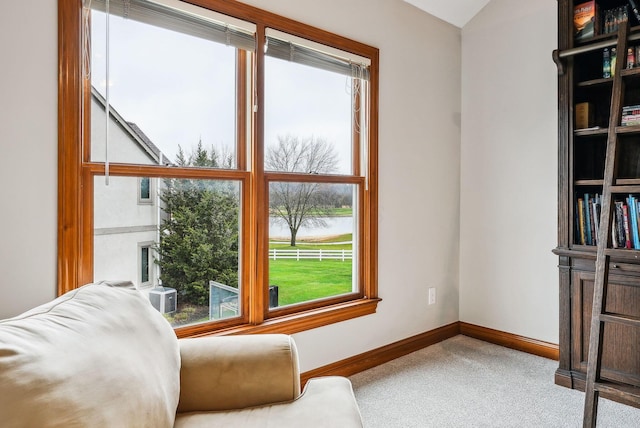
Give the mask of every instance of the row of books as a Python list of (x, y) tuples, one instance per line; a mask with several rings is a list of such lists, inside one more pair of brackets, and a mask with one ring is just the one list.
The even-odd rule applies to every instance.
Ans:
[(618, 31), (619, 26), (628, 20), (628, 9), (627, 5), (623, 5), (612, 9), (608, 9), (604, 11), (604, 15), (602, 29), (602, 33), (605, 34), (614, 33)]
[(601, 196), (597, 194), (591, 196), (589, 193), (585, 193), (583, 198), (578, 198), (576, 210), (577, 218), (577, 231), (580, 245), (597, 245), (597, 238), (598, 234), (601, 208)]
[[(615, 207), (613, 214), (611, 233), (612, 248), (636, 249), (640, 250), (640, 201), (637, 196), (630, 195), (623, 200), (618, 200), (614, 202)], [(600, 226), (601, 202), (601, 196), (597, 194), (591, 195), (587, 193), (582, 197), (577, 199), (577, 228), (579, 243), (583, 245), (597, 245)]]
[(640, 105), (632, 105), (630, 106), (624, 106), (622, 111), (621, 126), (631, 126), (640, 125)]
[(578, 3), (574, 7), (574, 33), (576, 40), (585, 40), (599, 34), (604, 34), (617, 32), (620, 25), (629, 19), (630, 12), (640, 23), (640, 13), (638, 7), (637, 0), (627, 0), (628, 5), (623, 5), (605, 10), (601, 15), (599, 1), (592, 0)]

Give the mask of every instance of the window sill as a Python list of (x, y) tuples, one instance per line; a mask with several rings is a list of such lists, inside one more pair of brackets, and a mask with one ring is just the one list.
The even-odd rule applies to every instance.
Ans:
[(378, 303), (382, 300), (376, 297), (371, 299), (361, 299), (344, 303), (284, 316), (267, 320), (259, 325), (243, 325), (221, 330), (203, 332), (200, 328), (185, 328), (176, 330), (176, 334), (179, 338), (208, 336), (212, 335), (221, 336), (225, 335), (258, 334), (275, 333), (292, 334), (371, 314), (376, 312)]

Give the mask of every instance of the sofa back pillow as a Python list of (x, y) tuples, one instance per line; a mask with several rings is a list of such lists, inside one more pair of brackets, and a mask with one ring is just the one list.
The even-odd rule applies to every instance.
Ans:
[(128, 283), (122, 284), (99, 283), (86, 285), (16, 317), (0, 321), (0, 424), (4, 427), (173, 427), (179, 395), (180, 358), (177, 340), (171, 327), (161, 314), (152, 307), (147, 298)]

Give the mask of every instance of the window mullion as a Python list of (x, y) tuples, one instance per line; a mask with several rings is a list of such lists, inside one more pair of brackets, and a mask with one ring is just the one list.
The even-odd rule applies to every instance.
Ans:
[(267, 259), (268, 255), (268, 224), (267, 193), (268, 187), (265, 182), (264, 165), (264, 129), (265, 117), (264, 112), (265, 76), (264, 69), (265, 59), (264, 50), (260, 48), (266, 44), (265, 26), (258, 23), (256, 32), (255, 73), (254, 79), (256, 87), (254, 102), (254, 116), (255, 124), (252, 145), (252, 191), (253, 195), (252, 202), (252, 222), (255, 226), (255, 253), (254, 264), (251, 270), (254, 274), (250, 293), (249, 316), (251, 324), (258, 324), (264, 321), (268, 308), (268, 297), (266, 285), (268, 281)]
[[(241, 228), (242, 232), (240, 245), (241, 251), (241, 259), (239, 276), (242, 300), (241, 305), (242, 318), (248, 321), (251, 320), (251, 297), (255, 280), (252, 273), (255, 272), (254, 242), (253, 235), (255, 230), (253, 226), (253, 208), (255, 204), (252, 200), (253, 190), (252, 192), (253, 178), (242, 180), (242, 205)], [(251, 69), (248, 65), (249, 56), (246, 51), (238, 50), (236, 57), (236, 152), (237, 168), (242, 171), (247, 171), (247, 152), (248, 148), (247, 139), (249, 131), (248, 125), (253, 116), (249, 112), (251, 102), (249, 97), (250, 79), (252, 75)], [(249, 266), (248, 270), (242, 266)]]

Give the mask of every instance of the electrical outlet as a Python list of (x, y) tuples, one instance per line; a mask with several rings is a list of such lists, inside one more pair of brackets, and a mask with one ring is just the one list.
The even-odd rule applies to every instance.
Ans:
[(434, 287), (432, 287), (428, 289), (428, 304), (431, 305), (435, 304), (436, 302), (436, 288)]

